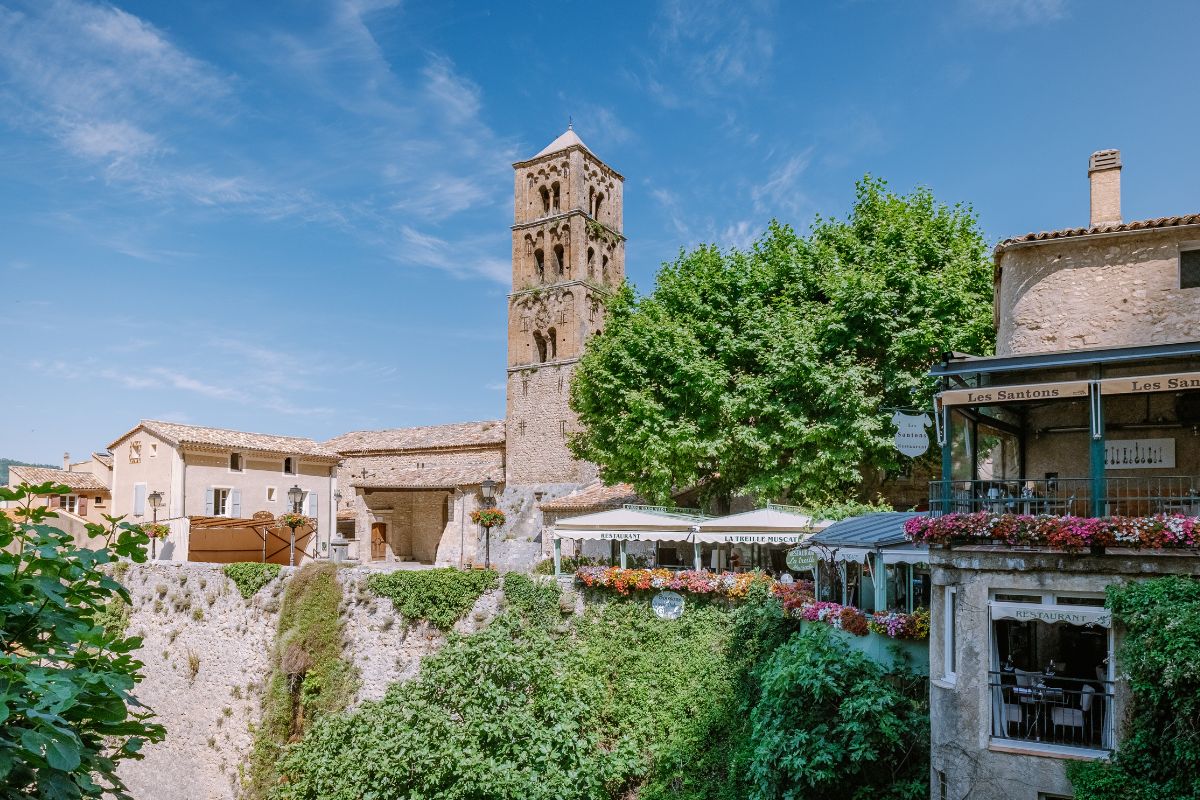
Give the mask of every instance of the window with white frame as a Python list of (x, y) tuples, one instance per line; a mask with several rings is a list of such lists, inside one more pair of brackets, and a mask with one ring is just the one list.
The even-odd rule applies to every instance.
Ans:
[(78, 500), (77, 495), (70, 495), (60, 496), (59, 501), (60, 508), (62, 508), (70, 513), (76, 513)]
[(230, 489), (226, 488), (213, 488), (213, 516), (227, 516), (229, 512), (229, 503)]
[(242, 453), (234, 452), (230, 454), (229, 470), (233, 472), (243, 472), (243, 464)]
[(943, 677), (947, 680), (953, 682), (957, 678), (957, 586), (944, 586), (943, 629)]
[(1000, 739), (1014, 739), (1041, 744), (1112, 750), (1113, 652), (1112, 618), (1100, 593), (1023, 590), (993, 590), (989, 602), (990, 632), (990, 658), (989, 681), (992, 710), (992, 737)]

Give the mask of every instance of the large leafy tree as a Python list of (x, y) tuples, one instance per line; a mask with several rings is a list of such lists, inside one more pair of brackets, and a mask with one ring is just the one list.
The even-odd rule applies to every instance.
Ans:
[(638, 299), (627, 286), (610, 301), (605, 331), (589, 343), (572, 384), (571, 403), (583, 426), (570, 442), (575, 456), (597, 462), (606, 481), (627, 481), (648, 497), (665, 500), (675, 488), (699, 484), (718, 499), (742, 492), (809, 503), (872, 495), (882, 479), (903, 466), (891, 444), (890, 407), (929, 407), (933, 387), (924, 374), (943, 349), (988, 353), (992, 342), (991, 271), (985, 240), (969, 207), (939, 204), (926, 188), (904, 196), (891, 193), (883, 181), (866, 178), (858, 183), (856, 204), (845, 220), (818, 218), (808, 238), (775, 221), (749, 251), (700, 246), (661, 268), (653, 293)]
[(0, 490), (0, 499), (19, 504), (0, 518), (0, 798), (38, 798), (42, 800), (73, 800), (77, 798), (129, 798), (116, 770), (121, 760), (138, 757), (143, 742), (162, 740), (164, 728), (149, 721), (152, 713), (138, 704), (131, 691), (142, 676), (141, 663), (132, 656), (142, 641), (105, 624), (105, 610), (130, 599), (125, 589), (103, 569), (120, 555), (144, 562), (148, 537), (139, 529), (111, 517), (109, 528), (88, 524), (88, 534), (95, 539), (95, 549), (77, 547), (72, 536), (50, 525), (51, 514), (36, 497), (69, 493), (67, 486), (44, 485)]

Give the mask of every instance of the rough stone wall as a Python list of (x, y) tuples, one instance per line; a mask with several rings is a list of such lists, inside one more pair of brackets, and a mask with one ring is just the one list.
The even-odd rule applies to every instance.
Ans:
[[(168, 731), (166, 741), (144, 748), (145, 760), (123, 763), (120, 772), (136, 800), (223, 800), (236, 797), (239, 766), (245, 763), (253, 741), (249, 726), (260, 721), (260, 700), (276, 630), (285, 577), (279, 577), (247, 602), (216, 564), (158, 563), (131, 566), (122, 579), (133, 599), (128, 632), (145, 638), (137, 657), (145, 663), (146, 680), (134, 692), (140, 701), (154, 710)], [(190, 660), (197, 666), (193, 677)]]
[(1179, 250), (1200, 246), (1200, 233), (1192, 229), (1166, 229), (1143, 233), (1094, 238), (1054, 240), (1039, 244), (1013, 248), (1001, 254), (1001, 276), (996, 299), (999, 316), (997, 352), (1002, 355), (1098, 347), (1112, 347), (1192, 341), (1200, 338), (1200, 289), (1179, 289)]
[(569, 389), (574, 369), (574, 362), (525, 368), (509, 372), (507, 386), (507, 414), (506, 485), (513, 486), (559, 483), (585, 484), (596, 478), (598, 470), (595, 465), (574, 459), (567, 448), (567, 436), (577, 429), (577, 418), (568, 406)]
[[(1065, 774), (1066, 759), (1033, 754), (1034, 747), (1026, 747), (1024, 753), (1000, 752), (989, 749), (992, 710), (987, 674), (991, 668), (989, 594), (993, 590), (1103, 593), (1107, 585), (1169, 574), (1200, 575), (1200, 557), (1113, 549), (1103, 556), (1068, 555), (1049, 551), (1017, 551), (988, 547), (957, 547), (952, 550), (931, 549), (932, 593), (930, 652), (932, 769), (946, 774), (949, 800), (1008, 800), (1015, 797), (1037, 798), (1039, 792), (1070, 797), (1073, 793)], [(953, 682), (946, 681), (944, 622), (946, 614), (943, 586), (957, 586), (957, 676)], [(1115, 687), (1114, 729), (1119, 737), (1129, 697), (1128, 685), (1118, 679)], [(1119, 627), (1115, 632), (1115, 649), (1119, 649), (1123, 634)], [(939, 785), (933, 780), (934, 799)], [(1011, 746), (1034, 743), (1008, 742)]]
[[(136, 800), (235, 800), (239, 794), (239, 767), (246, 764), (254, 741), (251, 729), (261, 718), (261, 699), (269, 669), (283, 595), (292, 570), (284, 567), (279, 577), (246, 601), (217, 565), (185, 562), (131, 565), (120, 578), (134, 599), (127, 632), (145, 639), (136, 657), (144, 662), (147, 679), (136, 688), (137, 699), (153, 709), (168, 732), (164, 742), (146, 747), (144, 760), (124, 763), (119, 772)], [(360, 567), (338, 570), (344, 596), (340, 610), (347, 657), (357, 670), (360, 684), (353, 704), (382, 698), (390, 684), (415, 678), (423, 658), (444, 647), (447, 635), (425, 623), (411, 623), (396, 613), (389, 599), (375, 597), (367, 588), (368, 577), (380, 569)], [(487, 624), (499, 612), (501, 592), (486, 592), (453, 628), (460, 634), (471, 634)], [(193, 677), (189, 660), (194, 655), (197, 668)]]

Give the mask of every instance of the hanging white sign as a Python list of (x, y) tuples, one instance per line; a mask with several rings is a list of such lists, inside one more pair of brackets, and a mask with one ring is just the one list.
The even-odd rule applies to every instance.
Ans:
[(896, 411), (892, 418), (892, 423), (898, 427), (894, 439), (894, 443), (897, 450), (906, 456), (915, 457), (920, 456), (928, 450), (930, 441), (925, 429), (932, 424), (928, 414), (912, 415)]

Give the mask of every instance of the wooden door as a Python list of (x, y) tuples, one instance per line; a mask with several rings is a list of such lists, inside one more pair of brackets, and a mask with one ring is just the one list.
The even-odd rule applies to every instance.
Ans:
[(381, 522), (374, 522), (371, 526), (371, 556), (372, 560), (382, 560), (386, 558), (386, 524)]

